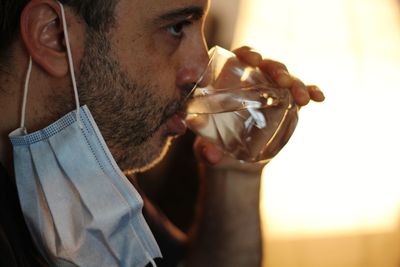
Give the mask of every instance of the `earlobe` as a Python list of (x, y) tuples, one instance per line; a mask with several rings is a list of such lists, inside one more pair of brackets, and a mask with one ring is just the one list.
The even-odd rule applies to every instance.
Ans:
[(35, 62), (39, 66), (50, 75), (56, 77), (62, 77), (68, 74), (68, 65), (64, 40), (63, 29), (61, 23), (60, 12), (58, 4), (54, 1), (46, 0), (31, 0), (25, 7), (21, 15), (20, 28), (20, 33), (25, 46), (31, 56)]

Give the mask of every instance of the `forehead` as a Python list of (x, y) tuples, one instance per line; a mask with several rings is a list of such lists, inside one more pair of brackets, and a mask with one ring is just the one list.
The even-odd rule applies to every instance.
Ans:
[(210, 0), (121, 0), (118, 5), (116, 10), (117, 18), (121, 15), (128, 16), (132, 18), (141, 19), (152, 19), (157, 17), (161, 17), (165, 15), (170, 13), (174, 13), (174, 11), (182, 10), (190, 8), (198, 8), (206, 12), (209, 6)]

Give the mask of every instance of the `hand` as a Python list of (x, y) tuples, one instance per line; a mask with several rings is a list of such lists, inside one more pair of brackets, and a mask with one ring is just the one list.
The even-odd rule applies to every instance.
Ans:
[(241, 60), (252, 66), (258, 67), (264, 72), (266, 76), (271, 77), (278, 87), (283, 88), (289, 88), (294, 98), (296, 103), (300, 106), (304, 106), (308, 104), (310, 100), (317, 102), (322, 102), (325, 98), (321, 90), (317, 86), (313, 85), (306, 85), (299, 79), (289, 74), (288, 70), (285, 65), (279, 62), (268, 59), (263, 59), (260, 54), (254, 51), (249, 47), (245, 46), (235, 50), (234, 52), (237, 56)]
[[(241, 61), (252, 66), (257, 67), (268, 77), (268, 80), (272, 80), (278, 88), (289, 88), (297, 105), (300, 107), (307, 105), (312, 100), (316, 102), (322, 102), (325, 98), (321, 90), (316, 85), (306, 85), (299, 79), (290, 74), (289, 73), (285, 65), (276, 61), (268, 59), (263, 59), (261, 55), (250, 48), (250, 47), (245, 46), (233, 51)], [(231, 166), (238, 165), (236, 160), (224, 158), (224, 153), (219, 148), (199, 137), (198, 137), (195, 143), (194, 147), (197, 158), (206, 163), (214, 165), (219, 164), (223, 161), (223, 165), (229, 165)]]

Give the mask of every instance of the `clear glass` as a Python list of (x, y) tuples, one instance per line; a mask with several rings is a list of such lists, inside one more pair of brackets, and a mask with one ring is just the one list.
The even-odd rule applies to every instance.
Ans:
[(232, 53), (220, 47), (213, 47), (210, 51), (210, 62), (206, 71), (194, 89), (192, 96), (187, 102), (186, 115), (186, 123), (192, 131), (217, 145), (236, 159), (248, 162), (268, 161), (276, 155), (289, 140), (297, 124), (298, 119), (297, 108), (289, 90), (280, 88), (274, 88), (271, 83), (259, 69), (248, 65), (241, 61)]

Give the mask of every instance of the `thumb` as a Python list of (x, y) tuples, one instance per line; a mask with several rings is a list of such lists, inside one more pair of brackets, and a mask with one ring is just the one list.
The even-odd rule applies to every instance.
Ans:
[(218, 164), (222, 159), (224, 155), (224, 154), (217, 146), (213, 144), (208, 142), (202, 138), (198, 137), (195, 142), (194, 145), (194, 150), (196, 158), (200, 161), (206, 163), (213, 165)]

